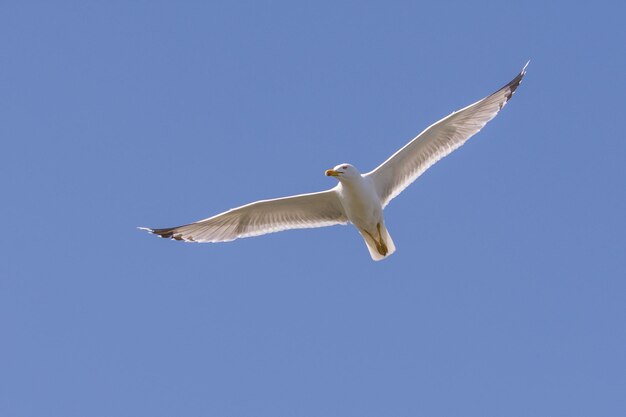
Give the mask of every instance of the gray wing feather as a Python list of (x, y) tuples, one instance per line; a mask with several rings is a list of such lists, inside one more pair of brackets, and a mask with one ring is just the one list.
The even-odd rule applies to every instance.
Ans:
[(178, 227), (160, 229), (140, 228), (165, 238), (196, 242), (223, 242), (245, 237), (257, 236), (289, 229), (321, 227), (347, 223), (347, 218), (335, 190), (331, 189), (323, 192), (304, 194), (276, 199), (259, 201), (235, 208), (209, 218)]
[(519, 74), (511, 81), (494, 93), (466, 107), (451, 114), (430, 126), (374, 170), (365, 175), (371, 176), (384, 207), (432, 165), (461, 146), (471, 137), (478, 132), (492, 119), (496, 116), (512, 96), (522, 80), (526, 72), (527, 63)]

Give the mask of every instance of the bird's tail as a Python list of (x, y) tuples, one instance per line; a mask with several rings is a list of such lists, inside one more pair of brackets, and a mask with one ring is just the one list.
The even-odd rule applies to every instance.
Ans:
[(370, 254), (374, 261), (378, 261), (384, 259), (394, 253), (396, 249), (395, 245), (384, 223), (380, 223), (376, 231), (371, 232), (361, 229), (359, 231), (363, 237)]

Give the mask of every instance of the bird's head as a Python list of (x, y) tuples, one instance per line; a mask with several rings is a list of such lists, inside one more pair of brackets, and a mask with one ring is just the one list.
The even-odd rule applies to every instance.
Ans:
[(325, 173), (326, 176), (331, 176), (336, 178), (340, 181), (353, 179), (354, 178), (360, 177), (360, 173), (355, 167), (347, 163), (343, 163), (336, 166), (332, 169), (326, 170)]

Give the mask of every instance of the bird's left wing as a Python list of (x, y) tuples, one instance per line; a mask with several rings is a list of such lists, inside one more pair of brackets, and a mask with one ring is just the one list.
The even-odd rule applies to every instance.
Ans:
[(323, 192), (304, 194), (275, 199), (259, 201), (235, 208), (214, 216), (191, 224), (170, 228), (159, 229), (141, 228), (164, 238), (196, 242), (221, 242), (230, 241), (238, 238), (255, 236), (289, 229), (321, 227), (347, 223), (347, 219), (335, 189), (331, 189)]
[(379, 196), (384, 207), (432, 165), (464, 144), (468, 139), (481, 130), (490, 120), (494, 118), (509, 100), (521, 82), (526, 72), (527, 63), (522, 70), (514, 79), (497, 91), (479, 101), (451, 114), (430, 126), (374, 170), (365, 175), (372, 178)]

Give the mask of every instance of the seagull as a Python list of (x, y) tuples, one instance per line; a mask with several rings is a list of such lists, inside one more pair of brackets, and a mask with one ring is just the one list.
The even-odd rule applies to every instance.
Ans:
[(528, 61), (521, 71), (515, 78), (492, 94), (451, 114), (431, 125), (372, 171), (362, 174), (351, 164), (343, 163), (325, 171), (325, 176), (334, 177), (338, 182), (334, 188), (324, 191), (253, 202), (193, 223), (169, 228), (139, 228), (161, 237), (190, 242), (223, 242), (291, 229), (324, 227), (352, 223), (363, 237), (372, 259), (378, 261), (386, 258), (395, 252), (396, 248), (385, 224), (384, 209), (388, 204), (432, 165), (458, 148), (496, 116), (516, 91), (526, 72)]

